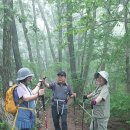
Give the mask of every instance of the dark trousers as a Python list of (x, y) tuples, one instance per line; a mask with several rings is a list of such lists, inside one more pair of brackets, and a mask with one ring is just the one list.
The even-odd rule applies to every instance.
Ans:
[(22, 130), (33, 130), (31, 129), (19, 129)]
[[(55, 130), (68, 130), (67, 125), (67, 109), (65, 109), (64, 108), (63, 113), (61, 116), (61, 111), (63, 110), (59, 110), (59, 114), (58, 115), (57, 108), (56, 106), (52, 106), (52, 116), (55, 129)], [(61, 123), (61, 127), (60, 128), (60, 123)], [(60, 121), (61, 118), (61, 122)], [(61, 129), (61, 128), (62, 128), (63, 129)]]

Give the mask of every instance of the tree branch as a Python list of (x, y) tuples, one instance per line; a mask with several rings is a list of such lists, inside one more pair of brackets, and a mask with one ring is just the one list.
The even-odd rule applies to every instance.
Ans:
[[(115, 19), (107, 21), (100, 22), (102, 23), (100, 24), (96, 24), (96, 26), (100, 26), (105, 24), (117, 21), (118, 22), (125, 22), (123, 18), (121, 19)], [(130, 19), (127, 19), (127, 22), (130, 23)]]

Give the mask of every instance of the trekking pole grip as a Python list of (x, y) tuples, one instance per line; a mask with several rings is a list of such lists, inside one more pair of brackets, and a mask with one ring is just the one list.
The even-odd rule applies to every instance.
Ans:
[[(45, 110), (45, 98), (43, 94), (41, 97), (43, 109)], [(40, 82), (41, 83), (40, 86), (41, 90), (43, 87), (43, 80), (44, 80), (48, 77), (45, 76), (42, 81), (41, 79)]]

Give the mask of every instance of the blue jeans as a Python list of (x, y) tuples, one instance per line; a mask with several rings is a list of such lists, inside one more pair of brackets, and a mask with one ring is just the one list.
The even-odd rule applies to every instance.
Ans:
[[(61, 110), (59, 110), (59, 114), (58, 115), (57, 108), (56, 106), (52, 106), (52, 116), (55, 129), (55, 130), (68, 130), (67, 125), (67, 109), (65, 109), (64, 108), (63, 113), (61, 116)], [(61, 120), (61, 127), (60, 126), (60, 118)], [(62, 129), (61, 128), (62, 127)]]

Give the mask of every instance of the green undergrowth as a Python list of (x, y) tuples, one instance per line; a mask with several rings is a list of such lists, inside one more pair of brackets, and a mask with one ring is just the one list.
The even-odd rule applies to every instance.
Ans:
[(129, 120), (130, 122), (130, 95), (128, 93), (120, 91), (118, 91), (112, 94), (111, 95), (111, 116), (114, 117), (120, 118), (122, 120)]
[(0, 123), (0, 130), (11, 130), (6, 122), (2, 121)]

